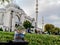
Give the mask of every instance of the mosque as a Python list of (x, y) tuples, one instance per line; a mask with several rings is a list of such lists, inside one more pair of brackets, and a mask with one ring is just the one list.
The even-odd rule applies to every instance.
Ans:
[(7, 4), (4, 8), (0, 8), (0, 28), (3, 28), (3, 31), (7, 30), (10, 31), (14, 31), (15, 27), (15, 24), (20, 24), (18, 25), (23, 26), (23, 22), (26, 20), (30, 21), (34, 27), (35, 25), (35, 19), (30, 17), (29, 15), (28, 17), (24, 10), (19, 7), (19, 6), (14, 3), (11, 3)]

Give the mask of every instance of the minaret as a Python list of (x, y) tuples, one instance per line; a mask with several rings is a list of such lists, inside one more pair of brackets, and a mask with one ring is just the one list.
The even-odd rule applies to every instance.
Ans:
[(44, 31), (44, 17), (42, 15), (42, 31)]
[(38, 17), (38, 0), (36, 0), (36, 20), (35, 25), (35, 29), (37, 29)]

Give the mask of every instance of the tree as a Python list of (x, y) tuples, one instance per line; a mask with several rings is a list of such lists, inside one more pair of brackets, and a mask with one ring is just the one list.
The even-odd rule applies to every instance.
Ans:
[(30, 21), (26, 20), (27, 21), (24, 21), (23, 25), (25, 29), (30, 28), (31, 28), (32, 25)]
[(53, 34), (58, 35), (60, 32), (60, 28), (58, 27), (53, 27), (55, 28), (51, 29), (51, 34)]
[(1, 26), (0, 31), (3, 31), (2, 27)]
[(60, 31), (60, 28), (56, 27), (55, 26), (53, 34), (54, 33), (56, 35), (58, 35)]
[(45, 31), (47, 31), (50, 35), (51, 30), (55, 27), (54, 26), (53, 24), (46, 24), (45, 27)]
[(58, 27), (56, 27), (52, 24), (46, 24), (45, 27), (45, 31), (46, 31), (50, 34), (51, 31), (51, 34), (60, 35), (60, 28)]

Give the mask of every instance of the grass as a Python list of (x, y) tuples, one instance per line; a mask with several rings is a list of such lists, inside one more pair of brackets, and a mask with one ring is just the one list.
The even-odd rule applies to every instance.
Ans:
[(12, 32), (1, 32), (0, 30), (0, 42), (6, 42), (8, 40), (13, 40), (14, 33)]
[(60, 45), (60, 36), (52, 35), (48, 35), (36, 34), (27, 34), (26, 36), (26, 40), (30, 41), (29, 42), (29, 45)]
[[(25, 41), (26, 39), (29, 43), (29, 45), (60, 45), (60, 36), (58, 35), (51, 35), (39, 34), (26, 34), (25, 37)], [(3, 42), (7, 41), (8, 40), (13, 40), (14, 33), (12, 32), (0, 32), (0, 41)]]

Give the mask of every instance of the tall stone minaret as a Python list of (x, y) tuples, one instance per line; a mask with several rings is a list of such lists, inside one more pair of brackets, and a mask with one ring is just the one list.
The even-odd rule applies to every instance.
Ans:
[(38, 0), (36, 0), (36, 19), (35, 26), (35, 30), (37, 28), (38, 18)]
[(44, 31), (44, 17), (42, 15), (42, 31)]

